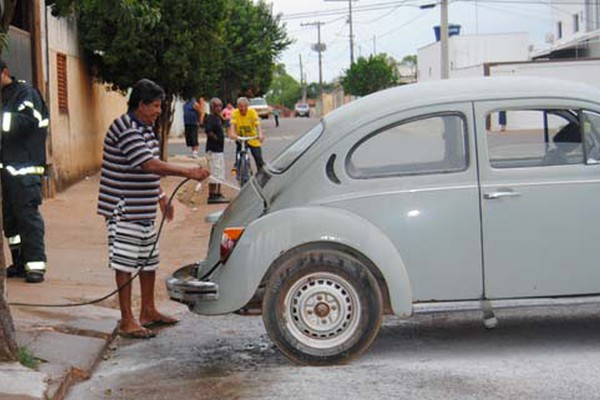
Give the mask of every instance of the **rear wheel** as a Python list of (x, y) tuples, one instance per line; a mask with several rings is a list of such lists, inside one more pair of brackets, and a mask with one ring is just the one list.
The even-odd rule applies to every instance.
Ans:
[(347, 362), (365, 352), (375, 339), (381, 323), (382, 313), (382, 296), (376, 280), (363, 263), (350, 255), (337, 250), (323, 249), (301, 252), (286, 259), (277, 268), (267, 283), (263, 304), (263, 320), (268, 334), (283, 353), (294, 362), (311, 365), (333, 365)]

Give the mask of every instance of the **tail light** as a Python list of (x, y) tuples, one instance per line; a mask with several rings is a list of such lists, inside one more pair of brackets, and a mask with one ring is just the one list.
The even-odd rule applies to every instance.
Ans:
[(225, 228), (223, 232), (220, 248), (220, 253), (221, 261), (225, 262), (231, 253), (244, 231), (244, 228), (238, 227), (232, 228)]

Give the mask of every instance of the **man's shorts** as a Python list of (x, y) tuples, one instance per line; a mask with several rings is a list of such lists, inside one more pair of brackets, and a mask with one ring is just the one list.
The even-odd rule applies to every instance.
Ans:
[(194, 125), (185, 125), (185, 131), (186, 146), (189, 147), (193, 147), (198, 146), (199, 142), (198, 141), (198, 126)]
[(116, 270), (131, 273), (135, 273), (140, 267), (145, 271), (153, 271), (157, 269), (159, 264), (159, 253), (158, 244), (157, 242), (150, 258), (149, 255), (157, 239), (157, 235), (155, 230), (153, 221), (126, 221), (114, 219), (107, 219), (106, 222), (108, 233), (109, 257), (109, 267)]
[(223, 180), (225, 179), (225, 169), (224, 154), (219, 152), (207, 152), (207, 154), (209, 165), (209, 169), (212, 176), (218, 179)]

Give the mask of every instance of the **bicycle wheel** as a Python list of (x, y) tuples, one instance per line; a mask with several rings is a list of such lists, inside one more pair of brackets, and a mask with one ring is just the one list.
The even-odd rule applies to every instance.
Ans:
[(244, 186), (249, 179), (250, 177), (250, 162), (249, 158), (247, 154), (243, 154), (240, 158), (239, 168), (238, 173), (239, 171), (240, 181), (239, 179), (240, 185), (240, 187)]

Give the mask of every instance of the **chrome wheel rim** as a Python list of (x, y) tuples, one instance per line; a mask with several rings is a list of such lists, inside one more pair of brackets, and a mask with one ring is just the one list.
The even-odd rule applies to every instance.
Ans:
[(329, 349), (346, 343), (357, 330), (361, 312), (361, 306), (358, 294), (354, 286), (340, 276), (330, 273), (321, 272), (308, 275), (297, 281), (288, 291), (284, 301), (284, 314), (286, 327), (295, 340), (304, 345), (320, 349)]

